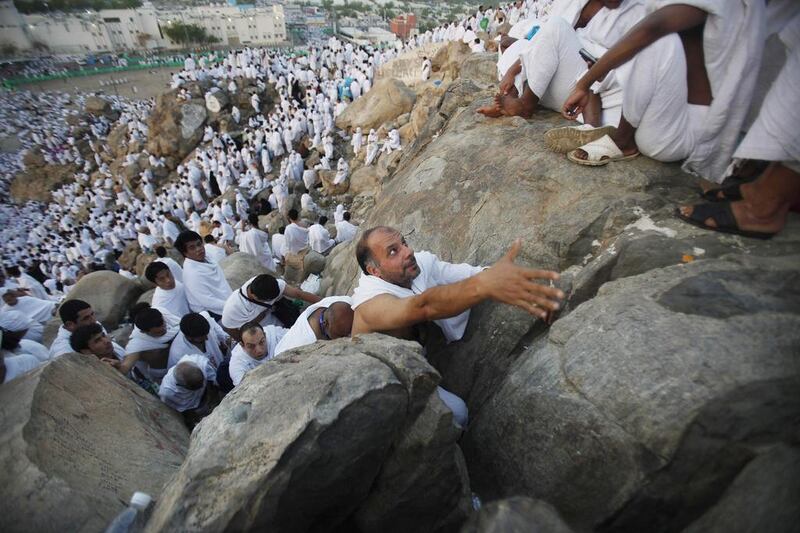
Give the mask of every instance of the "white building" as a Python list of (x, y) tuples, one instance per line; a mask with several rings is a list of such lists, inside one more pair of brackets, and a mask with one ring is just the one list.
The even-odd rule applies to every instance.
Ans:
[(177, 23), (195, 24), (204, 28), (207, 33), (219, 39), (219, 45), (235, 47), (241, 45), (270, 45), (284, 42), (287, 36), (283, 8), (279, 5), (264, 7), (217, 5), (190, 7), (172, 10), (157, 10), (148, 2), (135, 9), (114, 9), (95, 11), (22, 15), (15, 8), (12, 0), (0, 0), (0, 47), (9, 43), (21, 51), (30, 50), (44, 44), (52, 54), (75, 54), (99, 52), (119, 52), (138, 49), (171, 48), (181, 48), (179, 44), (169, 40), (163, 29)]

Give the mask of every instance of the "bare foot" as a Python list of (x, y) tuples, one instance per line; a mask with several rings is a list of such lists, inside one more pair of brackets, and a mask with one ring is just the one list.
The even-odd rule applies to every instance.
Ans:
[(497, 95), (495, 98), (496, 104), (501, 108), (504, 115), (509, 116), (519, 116), (525, 118), (530, 118), (534, 111), (527, 105), (523, 98), (519, 98), (508, 95)]
[(477, 112), (482, 114), (490, 118), (497, 118), (503, 116), (503, 112), (499, 105), (495, 102), (489, 105), (478, 108)]

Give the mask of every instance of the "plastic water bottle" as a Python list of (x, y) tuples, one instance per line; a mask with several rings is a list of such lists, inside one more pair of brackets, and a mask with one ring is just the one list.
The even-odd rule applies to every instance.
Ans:
[(130, 533), (142, 531), (146, 523), (148, 511), (152, 499), (148, 494), (141, 492), (135, 492), (132, 497), (129, 506), (119, 514), (115, 518), (105, 531), (105, 533)]

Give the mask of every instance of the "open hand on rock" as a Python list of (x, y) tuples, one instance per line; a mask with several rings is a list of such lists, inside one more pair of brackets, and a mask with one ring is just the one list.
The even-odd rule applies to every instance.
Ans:
[(550, 312), (557, 311), (560, 307), (560, 302), (564, 297), (564, 293), (559, 289), (535, 282), (541, 280), (555, 281), (560, 278), (559, 274), (553, 271), (532, 269), (513, 264), (521, 248), (521, 240), (517, 239), (512, 245), (507, 254), (490, 268), (481, 273), (481, 286), (486, 296), (494, 300), (519, 307), (543, 320), (548, 320)]

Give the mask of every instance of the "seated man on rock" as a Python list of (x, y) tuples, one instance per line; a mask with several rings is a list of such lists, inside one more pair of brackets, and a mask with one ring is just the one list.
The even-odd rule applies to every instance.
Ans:
[(337, 235), (336, 236), (336, 242), (341, 243), (348, 242), (354, 239), (359, 227), (350, 222), (351, 218), (350, 212), (344, 212), (342, 216), (342, 220), (335, 223)]
[(234, 387), (238, 385), (247, 373), (267, 361), (275, 357), (277, 346), (288, 330), (284, 328), (270, 325), (263, 327), (258, 322), (249, 322), (241, 327), (241, 341), (232, 351), (229, 369), (231, 381)]
[[(352, 298), (354, 311), (352, 334), (380, 332), (412, 340), (418, 336), (414, 326), (433, 321), (441, 328), (448, 342), (459, 340), (464, 334), (472, 307), (485, 300), (493, 300), (514, 305), (543, 320), (548, 319), (549, 313), (559, 308), (559, 300), (565, 296), (559, 289), (539, 284), (537, 280), (559, 280), (557, 272), (529, 269), (512, 263), (521, 248), (521, 241), (515, 242), (507, 254), (490, 268), (443, 262), (429, 252), (414, 253), (398, 230), (389, 227), (379, 226), (363, 232), (357, 244), (356, 257), (362, 272)], [(439, 387), (439, 395), (453, 412), (457, 423), (465, 428), (468, 419), (467, 408), (461, 399)]]
[(297, 320), (280, 341), (275, 351), (275, 357), (290, 349), (311, 344), (319, 340), (331, 340), (349, 336), (351, 333), (354, 313), (351, 306), (352, 302), (351, 298), (346, 296), (334, 296), (325, 298), (304, 310)]
[(773, 28), (786, 51), (786, 62), (766, 95), (755, 121), (734, 153), (733, 178), (722, 183), (722, 187), (707, 191), (703, 196), (709, 203), (680, 207), (678, 216), (688, 222), (706, 229), (758, 238), (769, 238), (782, 230), (787, 222), (788, 211), (800, 207), (800, 137), (797, 133), (800, 120), (800, 93), (797, 86), (800, 81), (800, 4), (795, 4), (793, 18), (789, 12), (783, 17), (772, 17), (768, 6), (768, 20), (784, 22), (786, 26)]
[(220, 326), (206, 313), (191, 313), (181, 318), (179, 326), (180, 332), (176, 335), (170, 347), (168, 364), (169, 368), (175, 366), (182, 356), (188, 354), (197, 354), (206, 356), (219, 375), (219, 367), (225, 360), (228, 350), (228, 336)]
[(563, 103), (562, 114), (573, 121), (589, 106), (591, 87), (615, 69), (622, 80), (623, 97), (621, 118), (615, 131), (568, 152), (569, 159), (578, 164), (594, 166), (630, 159), (641, 153), (656, 160), (667, 162), (685, 160), (683, 167), (687, 172), (716, 183), (722, 181), (746, 117), (760, 65), (764, 43), (764, 2), (753, 0), (736, 2), (689, 0), (658, 0), (655, 10), (637, 24), (599, 59), (576, 83), (571, 95)]
[(220, 399), (216, 384), (216, 370), (204, 356), (193, 354), (187, 354), (180, 358), (177, 364), (168, 371), (161, 382), (158, 394), (164, 403), (182, 414), (190, 430), (203, 418), (213, 411)]
[[(27, 289), (14, 289), (0, 288), (4, 305), (0, 308), (0, 312), (13, 310), (21, 313), (36, 323), (43, 324), (47, 322), (56, 314), (57, 302), (50, 300), (44, 300), (28, 295)], [(40, 336), (38, 340), (42, 340)]]
[(158, 307), (167, 310), (173, 315), (180, 318), (191, 312), (185, 290), (184, 285), (176, 280), (172, 271), (167, 264), (159, 261), (153, 261), (146, 268), (144, 273), (146, 278), (157, 286), (154, 292), (151, 303), (152, 307)]
[(309, 228), (309, 243), (312, 250), (318, 253), (325, 255), (331, 250), (336, 243), (336, 241), (330, 237), (330, 234), (325, 226), (329, 219), (325, 216), (321, 216), (316, 224), (311, 225)]
[(199, 234), (193, 231), (184, 231), (176, 238), (175, 247), (185, 258), (183, 267), (184, 271), (184, 285), (190, 308), (195, 313), (207, 311), (216, 319), (221, 318), (225, 302), (232, 292), (219, 264), (206, 259), (206, 250), (202, 239)]
[(82, 300), (66, 300), (59, 308), (58, 313), (62, 323), (58, 330), (57, 335), (50, 347), (50, 354), (51, 358), (68, 353), (73, 352), (70, 342), (70, 337), (79, 327), (91, 325), (97, 323), (95, 313), (90, 304)]
[[(491, 117), (506, 115), (529, 118), (539, 105), (559, 112), (581, 74), (587, 70), (587, 60), (581, 56), (581, 51), (586, 50), (593, 56), (600, 56), (645, 15), (645, 10), (640, 0), (565, 0), (555, 3), (549, 17), (529, 39), (520, 39), (509, 46), (498, 64), (499, 69), (507, 68), (501, 81), (500, 91), (492, 105), (480, 108), (479, 112)], [(621, 99), (619, 86), (612, 73), (598, 85), (583, 113), (583, 122), (596, 126), (602, 124), (602, 108), (619, 107)]]
[(48, 349), (38, 342), (26, 338), (27, 331), (35, 323), (21, 313), (14, 311), (5, 311), (0, 314), (0, 330), (2, 330), (2, 352), (7, 357), (17, 356), (25, 354), (33, 356), (42, 363), (49, 361), (51, 358)]
[(225, 303), (221, 323), (228, 333), (235, 339), (239, 338), (239, 328), (247, 322), (257, 322), (263, 326), (272, 325), (282, 326), (287, 328), (292, 326), (297, 318), (298, 313), (288, 302), (287, 298), (298, 299), (313, 304), (320, 301), (320, 297), (289, 285), (282, 279), (273, 276), (269, 274), (260, 274), (245, 282), (240, 289), (232, 293)]
[(167, 371), (168, 360), (170, 345), (179, 332), (179, 318), (164, 310), (160, 310), (150, 306), (146, 303), (136, 305), (140, 307), (131, 313), (134, 318), (134, 327), (127, 345), (125, 358), (123, 362), (123, 374), (127, 372), (134, 364), (140, 371), (144, 375), (154, 382), (159, 383)]
[[(109, 338), (100, 324), (96, 323), (78, 327), (70, 336), (71, 351), (96, 357), (101, 361), (119, 370), (124, 359), (124, 349)], [(122, 373), (152, 394), (157, 395), (158, 386), (141, 373), (135, 367)]]

